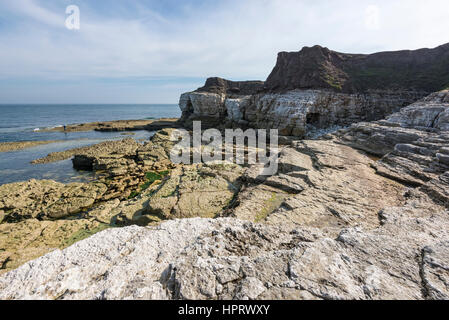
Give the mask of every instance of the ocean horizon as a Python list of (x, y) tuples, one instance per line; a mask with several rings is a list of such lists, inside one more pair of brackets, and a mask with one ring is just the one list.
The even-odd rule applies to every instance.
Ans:
[(58, 127), (70, 124), (76, 124), (101, 121), (132, 120), (138, 120), (164, 118), (175, 118), (180, 117), (181, 113), (178, 104), (0, 104), (0, 142), (26, 141), (47, 140), (57, 140), (58, 138), (64, 138), (64, 134), (53, 132), (35, 132), (42, 129)]
[[(52, 179), (63, 183), (88, 181), (94, 178), (92, 173), (79, 171), (74, 169), (70, 160), (66, 160), (47, 164), (33, 165), (29, 162), (42, 157), (52, 152), (57, 152), (74, 148), (88, 146), (108, 140), (124, 139), (123, 132), (99, 132), (95, 131), (79, 132), (55, 132), (37, 131), (46, 128), (53, 128), (71, 124), (76, 124), (103, 121), (128, 120), (138, 120), (164, 118), (180, 118), (181, 112), (178, 105), (174, 104), (56, 104), (52, 105), (46, 104), (1, 104), (0, 109), (0, 143), (7, 142), (34, 141), (58, 141), (58, 142), (10, 152), (0, 152), (0, 185), (4, 184), (32, 179)], [(147, 140), (155, 133), (148, 131), (135, 131), (132, 137), (137, 140)]]

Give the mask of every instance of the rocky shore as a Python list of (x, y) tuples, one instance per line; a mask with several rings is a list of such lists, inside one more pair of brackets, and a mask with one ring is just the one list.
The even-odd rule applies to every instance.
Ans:
[(49, 141), (30, 141), (10, 142), (4, 142), (0, 143), (0, 152), (9, 152), (21, 150), (38, 146), (60, 142), (60, 141), (53, 140), (53, 141), (47, 140)]
[[(96, 172), (98, 180), (90, 183), (65, 185), (49, 181), (30, 181), (0, 186), (0, 299), (414, 299), (449, 299), (449, 91), (438, 87), (446, 74), (439, 74), (427, 83), (398, 81), (388, 94), (364, 90), (385, 90), (376, 73), (375, 81), (360, 82), (366, 75), (350, 76), (350, 66), (365, 70), (394, 56), (393, 65), (404, 55), (420, 56), (422, 63), (414, 68), (426, 72), (447, 51), (445, 46), (428, 51), (348, 57), (322, 48), (306, 48), (299, 55), (297, 67), (285, 67), (290, 55), (281, 53), (275, 69), (267, 82), (233, 82), (212, 77), (196, 92), (183, 94), (179, 103), (184, 115), (180, 123), (187, 127), (197, 118), (222, 127), (277, 127), (281, 129), (278, 172), (271, 176), (260, 176), (261, 165), (238, 165), (227, 162), (175, 165), (168, 156), (177, 140), (172, 137), (173, 128), (164, 128), (142, 145), (131, 139), (109, 142), (71, 152), (63, 157), (73, 157), (74, 167)], [(329, 128), (332, 124), (346, 127), (313, 139), (302, 139), (309, 131)], [(330, 89), (321, 82), (329, 74), (337, 75), (339, 88)], [(283, 80), (285, 72), (294, 74), (287, 83)], [(316, 72), (309, 73), (302, 65), (310, 65)]]
[[(178, 119), (167, 118), (165, 119), (133, 120), (122, 120), (101, 122), (97, 122), (78, 124), (71, 124), (66, 126), (65, 132), (75, 132), (94, 131), (107, 132), (128, 131), (145, 130), (154, 131), (169, 127), (176, 127)], [(61, 127), (49, 128), (40, 130), (37, 132), (64, 132), (64, 126), (59, 126)]]

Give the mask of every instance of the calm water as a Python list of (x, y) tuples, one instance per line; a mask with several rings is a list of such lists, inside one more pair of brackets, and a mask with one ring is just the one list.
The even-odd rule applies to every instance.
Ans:
[[(73, 132), (69, 133), (55, 132), (34, 132), (38, 128), (56, 127), (66, 124), (70, 124), (101, 121), (146, 119), (167, 117), (174, 118), (181, 116), (178, 105), (0, 105), (0, 142), (47, 140), (64, 140), (60, 142), (12, 152), (0, 153), (0, 184), (36, 179), (50, 179), (62, 182), (86, 181), (94, 178), (91, 172), (81, 172), (73, 169), (71, 159), (54, 163), (35, 165), (29, 164), (32, 160), (43, 157), (50, 153), (95, 144), (103, 141), (126, 138), (120, 132)], [(133, 137), (138, 140), (143, 139), (148, 140), (154, 133), (146, 131), (136, 131)]]

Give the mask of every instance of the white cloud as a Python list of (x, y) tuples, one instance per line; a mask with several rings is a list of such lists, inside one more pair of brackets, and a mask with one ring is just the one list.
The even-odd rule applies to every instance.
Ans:
[(368, 30), (379, 30), (380, 28), (380, 11), (379, 7), (374, 5), (371, 5), (366, 8), (365, 13), (365, 25)]
[[(353, 0), (330, 1), (294, 0), (228, 0), (202, 6), (185, 6), (178, 15), (165, 15), (149, 9), (137, 0), (127, 1), (127, 6), (119, 7), (113, 15), (95, 9), (93, 1), (73, 0), (81, 9), (81, 29), (75, 32), (65, 29), (65, 7), (73, 1), (64, 1), (64, 5), (35, 0), (2, 1), (0, 11), (13, 13), (18, 17), (14, 25), (0, 31), (0, 79), (23, 77), (33, 77), (37, 79), (69, 79), (140, 77), (196, 77), (219, 76), (235, 79), (265, 79), (274, 65), (278, 51), (298, 51), (301, 47), (319, 44), (341, 52), (366, 53), (385, 50), (412, 49), (437, 46), (448, 41), (447, 32), (449, 25), (447, 0), (429, 0), (425, 2), (416, 0), (378, 1), (367, 9), (367, 2)], [(174, 92), (172, 100), (179, 94)], [(111, 1), (111, 6), (119, 4)]]

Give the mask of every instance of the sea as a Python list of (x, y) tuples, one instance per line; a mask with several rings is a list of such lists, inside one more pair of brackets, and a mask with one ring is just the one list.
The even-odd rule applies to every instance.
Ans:
[[(39, 130), (67, 125), (101, 121), (154, 119), (161, 118), (178, 118), (182, 114), (177, 104), (120, 104), (72, 105), (66, 104), (62, 105), (0, 105), (0, 142), (29, 141), (61, 140), (61, 142), (53, 143), (22, 150), (10, 152), (0, 152), (0, 185), (13, 182), (26, 181), (32, 179), (49, 179), (65, 183), (90, 181), (95, 179), (94, 173), (73, 170), (71, 159), (47, 164), (30, 164), (33, 160), (43, 157), (50, 153), (96, 144), (107, 140), (124, 139), (123, 132), (98, 132), (94, 131), (84, 132), (40, 132)], [(155, 132), (143, 131), (132, 131), (136, 135), (130, 136), (139, 141), (149, 140)]]

